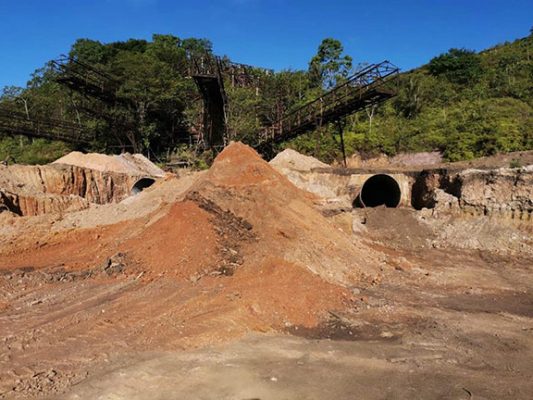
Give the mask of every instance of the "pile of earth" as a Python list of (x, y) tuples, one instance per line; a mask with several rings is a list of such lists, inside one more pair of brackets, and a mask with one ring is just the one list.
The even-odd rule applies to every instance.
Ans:
[(125, 153), (118, 155), (108, 155), (97, 153), (83, 153), (74, 151), (53, 162), (53, 164), (69, 165), (97, 171), (137, 176), (163, 177), (166, 173), (141, 154), (135, 154)]
[(330, 168), (330, 166), (313, 157), (304, 155), (292, 149), (286, 149), (276, 155), (269, 163), (277, 169), (286, 169), (300, 171), (310, 171), (317, 168)]
[[(0, 271), (47, 271), (60, 268), (62, 273), (102, 278), (98, 271), (118, 271), (123, 278), (139, 277), (137, 285), (151, 285), (163, 279), (170, 279), (193, 290), (196, 294), (183, 303), (166, 304), (167, 311), (184, 316), (217, 310), (216, 318), (208, 323), (209, 329), (204, 326), (202, 335), (215, 331), (220, 332), (224, 314), (234, 322), (233, 335), (260, 328), (260, 330), (283, 329), (287, 326), (315, 326), (330, 317), (329, 312), (351, 306), (351, 293), (345, 288), (351, 285), (370, 285), (380, 279), (378, 253), (340, 230), (313, 207), (313, 197), (295, 187), (250, 148), (240, 143), (233, 143), (218, 156), (210, 170), (190, 180), (186, 188), (170, 196), (155, 209), (149, 207), (156, 197), (165, 197), (164, 192), (173, 187), (170, 179), (138, 195), (128, 205), (106, 205), (99, 209), (85, 210), (54, 220), (37, 217), (23, 218), (21, 223), (9, 222), (13, 227), (0, 236)], [(133, 217), (126, 208), (135, 208), (134, 218), (106, 218), (74, 227), (64, 221), (93, 220), (96, 212), (105, 215), (118, 206), (122, 206), (123, 214)], [(183, 339), (178, 334), (164, 343)], [(141, 213), (144, 205), (150, 212)], [(160, 342), (153, 335), (151, 342)]]

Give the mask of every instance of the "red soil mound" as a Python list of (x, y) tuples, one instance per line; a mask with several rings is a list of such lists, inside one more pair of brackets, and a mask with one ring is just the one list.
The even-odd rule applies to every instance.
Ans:
[[(216, 185), (232, 187), (240, 187), (277, 182), (286, 185), (288, 181), (259, 156), (253, 149), (239, 142), (231, 143), (231, 144), (218, 155), (204, 180), (208, 181)], [(289, 184), (291, 189), (295, 187)]]
[[(123, 329), (141, 324), (136, 337), (129, 336), (128, 341), (158, 343), (185, 342), (176, 330), (164, 329), (174, 321), (194, 319), (178, 331), (188, 335), (187, 344), (199, 343), (241, 334), (249, 330), (283, 329), (292, 325), (313, 326), (329, 316), (328, 311), (342, 309), (350, 300), (344, 285), (376, 278), (375, 256), (372, 250), (360, 244), (356, 244), (327, 220), (313, 207), (312, 198), (295, 187), (247, 146), (234, 142), (220, 154), (209, 171), (197, 180), (180, 201), (164, 205), (157, 211), (137, 219), (91, 229), (75, 229), (57, 234), (49, 234), (12, 244), (0, 251), (0, 268), (15, 267), (55, 268), (60, 265), (66, 270), (94, 270), (104, 265), (109, 257), (119, 254), (126, 268), (110, 278), (97, 274), (102, 280), (137, 277), (143, 270), (143, 279), (135, 281), (147, 294), (140, 297), (131, 293), (113, 300), (116, 318), (123, 321)], [(173, 292), (156, 291), (153, 285), (170, 277), (184, 294), (174, 297)], [(139, 307), (140, 322), (122, 314), (131, 307)], [(170, 316), (160, 319), (151, 329), (152, 314)], [(150, 312), (144, 310), (150, 303)], [(138, 297), (143, 300), (127, 300)]]
[(133, 261), (140, 265), (148, 267), (151, 272), (165, 272), (186, 278), (214, 264), (217, 259), (217, 235), (210, 221), (210, 215), (191, 200), (174, 204), (165, 216), (153, 223), (137, 236), (130, 239), (120, 246), (122, 252), (130, 254)]
[[(55, 232), (41, 217), (30, 217), (20, 223), (24, 228), (17, 241), (12, 238), (18, 222), (11, 226), (9, 239), (0, 236), (0, 312), (15, 316), (1, 328), (8, 330), (13, 338), (25, 337), (31, 347), (11, 351), (19, 365), (38, 364), (38, 369), (79, 370), (85, 364), (107, 359), (110, 354), (192, 347), (241, 336), (252, 330), (257, 331), (284, 330), (315, 326), (353, 305), (347, 285), (376, 279), (376, 253), (364, 245), (355, 243), (326, 219), (313, 207), (312, 198), (295, 187), (248, 147), (235, 142), (221, 153), (209, 171), (198, 178), (189, 189), (158, 209), (135, 219), (89, 229), (77, 229)], [(0, 359), (0, 381), (9, 363)], [(140, 196), (139, 201), (153, 201), (157, 188), (148, 197)], [(142, 209), (142, 204), (136, 203), (136, 209)]]
[(283, 176), (276, 171), (252, 149), (240, 143), (232, 143), (217, 158), (208, 172), (192, 186), (191, 191), (200, 195), (251, 224), (258, 239), (257, 243), (243, 249), (247, 259), (253, 262), (260, 263), (262, 259), (274, 255), (287, 261), (307, 267), (311, 271), (332, 282), (345, 282), (364, 279), (376, 279), (378, 263), (374, 252), (362, 243), (354, 243), (351, 238), (339, 230), (313, 207), (312, 196), (298, 189)]

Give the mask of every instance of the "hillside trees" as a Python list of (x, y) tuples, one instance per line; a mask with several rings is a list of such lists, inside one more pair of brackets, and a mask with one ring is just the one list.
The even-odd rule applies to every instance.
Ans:
[[(349, 117), (345, 132), (345, 140), (348, 153), (356, 151), (368, 154), (385, 153), (391, 155), (404, 151), (408, 152), (440, 150), (448, 161), (456, 161), (503, 152), (533, 149), (533, 34), (525, 38), (497, 46), (479, 53), (461, 49), (454, 49), (433, 59), (425, 66), (400, 75), (397, 96), (377, 109), (373, 117), (372, 130), (368, 130), (368, 116), (363, 113)], [(284, 145), (311, 154), (315, 154), (315, 146), (310, 145), (318, 137), (308, 134)], [(324, 137), (319, 154), (325, 160), (340, 157), (336, 142)], [(333, 135), (334, 127), (328, 127), (329, 136)]]
[[(384, 153), (392, 155), (404, 151), (421, 151), (440, 150), (448, 160), (459, 160), (501, 152), (533, 148), (533, 35), (508, 43), (502, 44), (478, 53), (463, 49), (453, 49), (432, 59), (427, 65), (400, 75), (397, 96), (376, 108), (345, 118), (344, 133), (347, 152)], [(49, 63), (34, 73), (25, 88), (6, 88), (0, 98), (1, 107), (16, 111), (32, 118), (52, 118), (80, 125), (97, 135), (89, 150), (113, 152), (126, 150), (144, 152), (162, 157), (200, 128), (202, 102), (188, 69), (188, 56), (212, 54), (212, 45), (207, 39), (182, 39), (172, 35), (154, 35), (150, 41), (134, 39), (106, 44), (90, 39), (79, 39), (71, 47), (69, 56), (89, 65), (113, 78), (115, 100), (106, 103), (71, 91), (56, 82), (56, 73)], [(254, 72), (261, 77), (254, 86), (240, 87), (227, 78), (225, 86), (229, 102), (227, 113), (230, 138), (254, 144), (261, 129), (323, 93), (349, 76), (353, 69), (353, 59), (344, 53), (343, 45), (336, 39), (323, 39), (305, 71), (286, 70), (274, 73)], [(291, 147), (329, 161), (340, 158), (338, 126), (322, 126), (320, 134), (311, 132), (279, 146)], [(2, 138), (0, 142), (0, 160), (11, 154), (29, 162), (46, 160), (36, 154), (55, 156), (58, 151), (67, 151), (72, 146), (22, 138)]]
[(451, 82), (461, 84), (472, 84), (480, 78), (482, 72), (480, 56), (476, 52), (469, 50), (452, 48), (447, 53), (439, 55), (431, 60), (428, 65), (429, 73), (435, 76), (443, 76)]

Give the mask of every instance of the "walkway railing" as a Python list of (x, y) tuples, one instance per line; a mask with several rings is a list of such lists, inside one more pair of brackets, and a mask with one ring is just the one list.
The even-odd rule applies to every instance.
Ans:
[(83, 129), (81, 126), (63, 121), (49, 118), (45, 119), (38, 119), (34, 118), (28, 119), (26, 114), (10, 110), (0, 109), (0, 133), (4, 133), (12, 135), (23, 135), (28, 137), (43, 138), (57, 140), (78, 144), (89, 144), (94, 137)]
[(373, 104), (379, 103), (393, 96), (395, 92), (389, 83), (399, 72), (399, 68), (387, 61), (377, 64), (369, 65), (349, 78), (348, 80), (310, 102), (287, 114), (260, 132), (260, 140), (257, 148), (267, 143), (283, 141), (304, 133), (327, 123), (332, 122), (343, 116), (351, 114)]
[(116, 92), (120, 84), (111, 76), (91, 65), (70, 57), (64, 56), (51, 62), (52, 68), (57, 74), (56, 81), (74, 90), (86, 95), (97, 98), (108, 103), (114, 103), (116, 100)]

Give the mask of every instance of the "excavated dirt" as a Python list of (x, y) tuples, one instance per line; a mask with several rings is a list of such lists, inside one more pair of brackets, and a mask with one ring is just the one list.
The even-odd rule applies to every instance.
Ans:
[(278, 169), (288, 169), (300, 171), (310, 171), (315, 168), (329, 168), (329, 165), (324, 163), (313, 157), (303, 155), (291, 149), (286, 149), (275, 156), (269, 163)]
[[(512, 250), (516, 244), (522, 251), (500, 251), (502, 246), (478, 245), (490, 230), (478, 237), (478, 244), (452, 240), (454, 225), (473, 238), (482, 230), (454, 213), (440, 220), (430, 211), (382, 208), (358, 210), (326, 218), (319, 209), (320, 198), (298, 189), (247, 146), (234, 142), (219, 155), (209, 171), (177, 178), (167, 177), (146, 190), (119, 203), (94, 206), (77, 212), (21, 217), (0, 212), (0, 398), (127, 399), (318, 399), (333, 398), (392, 399), (434, 398), (479, 399), (529, 399), (533, 390), (531, 364), (533, 357), (533, 253), (529, 250), (530, 230), (510, 224), (505, 229), (524, 234), (502, 242)], [(504, 225), (482, 216), (475, 216), (488, 227)]]
[[(86, 363), (101, 362), (107, 353), (117, 350), (117, 340), (133, 351), (143, 349), (148, 343), (153, 350), (195, 346), (240, 336), (251, 330), (270, 331), (294, 325), (312, 326), (329, 317), (328, 311), (347, 307), (353, 299), (348, 290), (340, 284), (348, 280), (367, 284), (378, 279), (377, 259), (371, 249), (354, 243), (332, 226), (314, 209), (308, 196), (294, 187), (249, 148), (235, 143), (221, 154), (209, 172), (198, 177), (179, 198), (137, 218), (82, 228), (64, 227), (62, 220), (41, 219), (38, 226), (32, 225), (30, 217), (12, 223), (20, 226), (6, 235), (0, 253), (0, 266), (4, 272), (2, 304), (7, 304), (0, 320), (0, 328), (8, 348), (1, 361), (3, 389), (12, 395), (26, 395), (49, 390), (37, 383), (31, 366), (47, 365), (69, 382)], [(80, 219), (84, 213), (90, 219), (95, 210), (77, 213)], [(51, 222), (61, 227), (46, 230)], [(360, 251), (360, 259), (353, 258)], [(69, 352), (68, 361), (63, 358)]]

